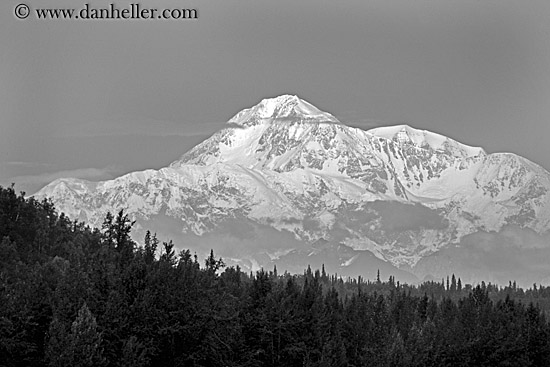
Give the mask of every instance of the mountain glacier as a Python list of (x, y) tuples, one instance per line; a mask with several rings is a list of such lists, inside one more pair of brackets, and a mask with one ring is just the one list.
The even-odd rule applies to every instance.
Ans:
[[(550, 250), (547, 238), (550, 228), (550, 174), (537, 164), (511, 153), (486, 153), (482, 148), (467, 146), (442, 135), (401, 125), (364, 130), (347, 126), (334, 117), (296, 96), (284, 95), (268, 99), (238, 113), (229, 120), (226, 127), (190, 150), (165, 168), (130, 173), (109, 181), (95, 182), (69, 178), (55, 180), (34, 195), (39, 199), (49, 196), (60, 211), (77, 220), (99, 227), (106, 213), (123, 209), (137, 221), (136, 235), (142, 235), (144, 229), (150, 228), (172, 238), (183, 247), (196, 247), (196, 251), (204, 251), (206, 246), (212, 247), (230, 262), (252, 269), (274, 265), (298, 271), (308, 264), (329, 263), (333, 270), (344, 275), (371, 275), (382, 267), (389, 273), (400, 273), (405, 281), (445, 276), (449, 269), (471, 273), (464, 265), (473, 261), (463, 254), (470, 248), (462, 242), (481, 233), (494, 234), (506, 231), (516, 233), (519, 248), (526, 232), (541, 240), (536, 252)], [(550, 270), (539, 270), (532, 278), (536, 281), (550, 277)], [(494, 277), (494, 281), (507, 282), (508, 273)], [(479, 274), (492, 277), (491, 266)]]

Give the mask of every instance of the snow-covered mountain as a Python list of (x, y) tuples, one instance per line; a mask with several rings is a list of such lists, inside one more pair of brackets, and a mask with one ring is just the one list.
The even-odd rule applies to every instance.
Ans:
[[(443, 250), (461, 246), (462, 239), (477, 232), (494, 233), (511, 228), (544, 236), (550, 231), (550, 174), (538, 165), (514, 154), (506, 153), (487, 154), (482, 148), (468, 146), (441, 135), (403, 125), (377, 128), (366, 131), (344, 125), (330, 114), (295, 96), (284, 95), (270, 99), (265, 99), (255, 106), (240, 112), (229, 120), (226, 127), (184, 154), (166, 168), (131, 173), (105, 182), (90, 182), (78, 179), (58, 179), (40, 190), (34, 197), (51, 197), (59, 210), (76, 219), (100, 226), (107, 211), (125, 210), (138, 221), (137, 235), (141, 235), (140, 229), (150, 228), (182, 242), (181, 247), (211, 247), (231, 261), (253, 268), (283, 262), (287, 264), (298, 254), (306, 254), (304, 260), (319, 253), (314, 245), (326, 240), (322, 253), (332, 252), (335, 270), (344, 275), (360, 254), (368, 254), (396, 271), (410, 271), (420, 278), (444, 274), (446, 267), (421, 265)], [(365, 273), (372, 274), (377, 269), (365, 269)], [(550, 270), (540, 278), (550, 277)]]

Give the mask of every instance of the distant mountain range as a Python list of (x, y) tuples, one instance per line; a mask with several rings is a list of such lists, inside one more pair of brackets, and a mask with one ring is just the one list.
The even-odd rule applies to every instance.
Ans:
[(230, 264), (238, 264), (245, 269), (271, 268), (276, 264), (279, 271), (302, 271), (307, 264), (346, 276), (360, 275), (373, 280), (378, 270), (385, 279), (391, 274), (406, 282), (441, 278), (454, 273), (465, 282), (489, 281), (507, 285), (509, 280), (517, 280), (519, 284), (550, 283), (550, 173), (531, 161), (511, 153), (487, 153), (481, 148), (468, 146), (441, 135), (403, 125), (377, 128), (366, 131), (348, 126), (296, 96), (285, 95), (262, 101), (255, 106), (242, 111), (229, 120), (226, 127), (190, 150), (166, 168), (130, 173), (109, 181), (93, 182), (73, 178), (57, 179), (35, 194), (36, 198), (51, 197), (59, 210), (71, 217), (99, 227), (106, 213), (123, 209), (137, 220), (135, 235), (140, 242), (145, 229), (156, 231), (161, 238), (171, 238), (180, 248), (191, 248), (201, 255), (212, 248)]

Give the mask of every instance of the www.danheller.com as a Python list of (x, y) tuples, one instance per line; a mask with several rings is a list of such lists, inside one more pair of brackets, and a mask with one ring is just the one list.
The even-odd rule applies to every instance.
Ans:
[(19, 4), (15, 6), (14, 11), (15, 17), (19, 19), (26, 19), (32, 15), (34, 19), (44, 20), (48, 19), (57, 20), (68, 20), (72, 19), (81, 20), (107, 20), (111, 19), (134, 20), (153, 20), (157, 19), (164, 20), (198, 19), (199, 16), (198, 9), (188, 8), (169, 8), (161, 9), (145, 7), (138, 3), (131, 3), (126, 7), (118, 8), (115, 3), (111, 3), (106, 7), (94, 7), (90, 3), (86, 3), (81, 9), (67, 8), (32, 8), (25, 4)]

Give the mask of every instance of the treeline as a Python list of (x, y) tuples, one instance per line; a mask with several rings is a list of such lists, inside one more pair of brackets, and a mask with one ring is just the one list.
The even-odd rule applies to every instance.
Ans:
[(549, 298), (547, 288), (539, 287), (524, 291), (512, 284), (504, 288), (483, 284), (475, 287), (459, 284), (458, 279), (410, 286), (390, 280), (341, 279), (324, 271), (307, 269), (302, 275), (278, 274), (276, 269), (245, 274), (239, 268), (227, 267), (211, 253), (203, 265), (187, 249), (176, 254), (173, 243), (159, 243), (155, 235), (147, 234), (142, 247), (129, 238), (133, 222), (121, 211), (115, 216), (107, 215), (101, 229), (92, 229), (58, 214), (50, 202), (24, 198), (11, 188), (0, 188), (0, 366), (481, 366), (550, 366), (550, 326), (541, 307)]

